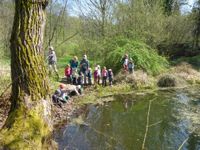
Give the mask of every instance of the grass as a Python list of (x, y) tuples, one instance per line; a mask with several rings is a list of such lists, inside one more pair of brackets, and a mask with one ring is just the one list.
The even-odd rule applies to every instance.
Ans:
[(77, 105), (94, 104), (100, 104), (107, 101), (111, 101), (113, 100), (112, 97), (114, 95), (126, 93), (131, 92), (133, 90), (131, 86), (128, 84), (122, 84), (118, 85), (115, 85), (111, 87), (110, 86), (104, 87), (103, 87), (99, 85), (97, 86), (93, 89), (85, 89), (87, 90), (83, 92), (86, 93), (81, 97), (79, 97), (75, 98), (75, 102)]
[(172, 62), (172, 64), (181, 64), (182, 62), (186, 62), (186, 63), (190, 64), (196, 68), (200, 69), (199, 68), (200, 64), (200, 55), (196, 55), (198, 56), (188, 57), (182, 57)]
[(145, 72), (141, 70), (138, 70), (136, 71), (132, 74), (126, 74), (122, 72), (121, 72), (115, 77), (115, 81), (117, 84), (124, 83), (129, 84), (135, 89), (141, 89), (154, 88), (155, 86), (155, 78), (153, 76), (149, 75)]

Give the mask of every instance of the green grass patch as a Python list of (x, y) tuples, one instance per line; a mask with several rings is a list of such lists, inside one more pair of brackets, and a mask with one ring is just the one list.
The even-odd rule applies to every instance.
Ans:
[(121, 84), (119, 85), (115, 85), (111, 87), (110, 86), (104, 87), (100, 86), (96, 86), (94, 90), (89, 91), (87, 88), (85, 92), (84, 90), (85, 95), (81, 97), (77, 97), (77, 100), (76, 98), (75, 102), (77, 105), (94, 104), (97, 104), (102, 103), (108, 101), (112, 101), (113, 99), (111, 97), (118, 94), (122, 94), (130, 92), (133, 90), (131, 86), (132, 85), (126, 84)]

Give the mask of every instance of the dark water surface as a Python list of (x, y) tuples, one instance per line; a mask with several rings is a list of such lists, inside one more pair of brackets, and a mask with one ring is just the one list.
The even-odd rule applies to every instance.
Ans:
[(146, 150), (178, 150), (183, 143), (182, 150), (200, 150), (200, 135), (199, 137), (200, 129), (200, 95), (198, 89), (184, 89), (178, 90), (159, 91), (155, 94), (149, 94), (137, 96), (131, 95), (115, 96), (116, 101), (108, 103), (103, 106), (96, 106), (90, 105), (84, 115), (84, 124), (70, 124), (57, 131), (55, 137), (56, 142), (58, 142), (60, 150), (66, 149), (69, 150), (135, 150), (141, 150), (145, 132), (147, 119), (147, 113), (149, 105), (149, 101), (153, 100), (151, 104), (149, 126), (145, 146)]

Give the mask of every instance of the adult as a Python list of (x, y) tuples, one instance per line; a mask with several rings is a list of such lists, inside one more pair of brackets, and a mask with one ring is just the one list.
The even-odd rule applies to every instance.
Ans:
[(72, 70), (77, 68), (78, 66), (78, 60), (77, 56), (73, 56), (75, 57), (71, 60), (70, 61), (70, 66)]
[(82, 72), (84, 77), (84, 84), (88, 83), (86, 82), (87, 72), (89, 68), (89, 62), (87, 58), (87, 55), (84, 55), (83, 58), (80, 63), (80, 72)]
[(58, 77), (58, 72), (56, 64), (57, 63), (57, 59), (55, 51), (53, 47), (51, 45), (49, 48), (49, 53), (47, 58), (48, 62), (49, 70), (49, 74), (51, 74), (53, 70), (55, 72)]

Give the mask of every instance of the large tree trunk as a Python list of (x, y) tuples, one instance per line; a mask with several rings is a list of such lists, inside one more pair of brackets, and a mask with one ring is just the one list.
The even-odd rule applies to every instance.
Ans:
[(43, 144), (44, 138), (46, 136), (50, 133), (51, 129), (51, 110), (50, 99), (48, 94), (49, 90), (47, 74), (44, 64), (43, 52), (42, 48), (43, 42), (43, 35), (45, 23), (45, 15), (44, 11), (49, 0), (15, 0), (15, 15), (12, 34), (11, 39), (11, 69), (12, 85), (11, 108), (9, 115), (4, 127), (1, 131), (0, 140), (0, 145), (4, 145), (4, 148), (17, 149), (41, 149)]

